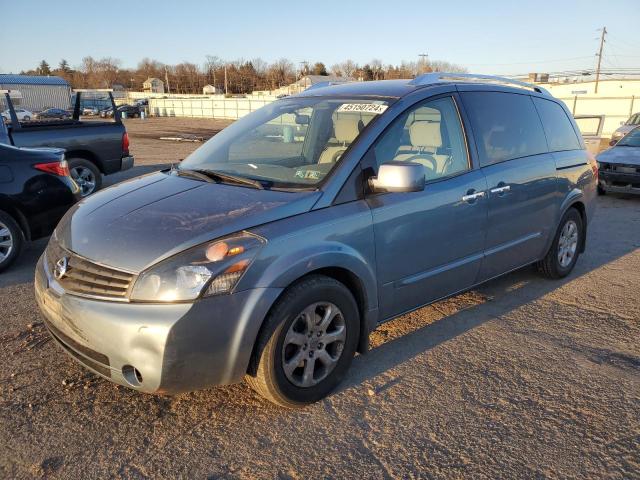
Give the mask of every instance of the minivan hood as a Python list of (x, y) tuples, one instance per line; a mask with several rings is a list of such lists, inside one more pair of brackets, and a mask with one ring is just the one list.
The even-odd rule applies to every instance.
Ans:
[(90, 196), (71, 209), (56, 228), (56, 236), (62, 246), (95, 262), (138, 273), (160, 260), (198, 244), (245, 229), (309, 211), (321, 195), (319, 191), (291, 192), (256, 189), (233, 185), (210, 183), (158, 172), (121, 183)]

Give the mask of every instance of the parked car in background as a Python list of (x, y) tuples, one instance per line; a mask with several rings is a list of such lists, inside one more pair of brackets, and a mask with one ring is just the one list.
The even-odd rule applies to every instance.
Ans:
[(640, 127), (636, 127), (619, 140), (615, 145), (597, 156), (600, 176), (598, 190), (599, 194), (604, 194), (608, 192), (640, 194)]
[[(19, 121), (30, 121), (35, 116), (32, 112), (25, 109), (20, 108), (16, 108), (15, 111), (17, 117)], [(10, 114), (10, 110), (8, 109), (1, 113), (2, 117), (5, 122), (11, 122)]]
[(640, 112), (634, 114), (629, 117), (626, 122), (621, 122), (621, 126), (615, 130), (611, 138), (612, 145), (613, 144), (618, 141), (622, 138), (628, 133), (635, 129), (636, 127), (640, 126)]
[[(557, 279), (569, 275), (585, 248), (586, 230), (595, 208), (597, 168), (565, 106), (540, 87), (497, 77), (437, 73), (406, 80), (358, 82), (313, 89), (274, 102), (242, 118), (212, 138), (177, 167), (130, 180), (85, 199), (60, 222), (36, 268), (35, 293), (50, 333), (72, 357), (106, 379), (143, 392), (174, 393), (246, 380), (258, 393), (278, 404), (294, 408), (322, 399), (342, 381), (356, 351), (366, 352), (369, 333), (381, 323), (534, 262), (545, 276)], [(309, 127), (293, 135), (297, 124)]]
[[(49, 119), (45, 121), (13, 122), (7, 127), (8, 143), (18, 147), (55, 147), (64, 149), (71, 174), (80, 187), (83, 196), (87, 196), (99, 189), (102, 183), (102, 175), (107, 175), (129, 169), (133, 166), (134, 160), (129, 151), (129, 139), (125, 128), (119, 116), (113, 121), (106, 122), (94, 121), (83, 122), (79, 120), (81, 94), (79, 92), (76, 96), (76, 106), (74, 115), (61, 120)], [(14, 108), (9, 97), (5, 95), (10, 110)]]
[(88, 116), (94, 116), (99, 115), (100, 111), (98, 107), (92, 106), (87, 106), (82, 109), (82, 114)]
[(63, 120), (67, 120), (72, 118), (72, 113), (66, 110), (57, 108), (51, 108), (44, 110), (35, 114), (35, 119), (42, 120), (58, 119)]
[(588, 152), (595, 156), (600, 152), (609, 147), (609, 139), (602, 134), (605, 116), (603, 115), (579, 115), (574, 117), (577, 125), (580, 131)]
[[(139, 106), (135, 105), (121, 105), (117, 107), (117, 109), (121, 115), (124, 114), (129, 118), (139, 117), (141, 110)], [(109, 108), (101, 111), (99, 115), (103, 118), (113, 118), (113, 108)]]
[(72, 179), (62, 149), (32, 148), (17, 148), (6, 143), (8, 139), (5, 125), (0, 122), (0, 271), (4, 270), (16, 260), (25, 242), (49, 235), (60, 219), (79, 197), (79, 189)]

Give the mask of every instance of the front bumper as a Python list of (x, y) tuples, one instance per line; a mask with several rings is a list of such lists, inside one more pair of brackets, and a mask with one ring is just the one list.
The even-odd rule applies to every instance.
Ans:
[(611, 172), (600, 170), (599, 175), (599, 184), (602, 189), (608, 192), (638, 194), (640, 194), (640, 174)]
[[(37, 265), (35, 277), (35, 296), (51, 335), (70, 356), (97, 374), (118, 384), (149, 393), (176, 393), (241, 381), (246, 372), (255, 339), (268, 310), (282, 290), (272, 288), (254, 289), (204, 299), (193, 303), (149, 304), (103, 301), (66, 294), (47, 270), (42, 256)], [(134, 368), (140, 373), (141, 381), (131, 374)]]

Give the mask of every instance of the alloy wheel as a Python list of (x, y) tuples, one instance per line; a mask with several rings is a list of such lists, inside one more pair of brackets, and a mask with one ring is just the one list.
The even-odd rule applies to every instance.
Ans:
[(0, 223), (0, 263), (4, 261), (12, 253), (14, 246), (14, 241), (11, 232), (8, 227), (8, 226), (1, 222)]
[(88, 168), (81, 166), (77, 166), (70, 169), (71, 176), (81, 189), (81, 193), (82, 197), (87, 196), (94, 192), (96, 185), (96, 179), (94, 173)]
[(310, 305), (303, 310), (290, 325), (284, 340), (282, 348), (282, 365), (286, 378), (296, 386), (306, 388), (316, 385), (327, 377), (336, 366), (342, 354), (346, 339), (346, 325), (344, 317), (341, 311), (335, 304), (327, 302), (319, 302)]
[(558, 242), (558, 262), (562, 268), (566, 268), (570, 265), (574, 258), (576, 253), (578, 242), (578, 228), (576, 222), (570, 219), (564, 226), (561, 232)]

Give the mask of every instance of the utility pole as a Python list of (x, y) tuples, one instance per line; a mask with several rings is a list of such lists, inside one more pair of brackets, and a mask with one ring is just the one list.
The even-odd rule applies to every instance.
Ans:
[(228, 89), (227, 72), (227, 66), (225, 63), (224, 68), (224, 81), (225, 95), (229, 94), (228, 93)]
[(426, 68), (427, 64), (428, 54), (422, 53), (423, 54), (418, 54), (418, 57), (420, 57), (419, 64), (419, 69), (421, 64), (423, 68), (422, 67), (423, 71), (422, 72), (418, 72), (418, 74), (422, 73), (426, 73)]
[(165, 64), (165, 81), (167, 85), (167, 93), (170, 94), (171, 92), (169, 83), (168, 72), (167, 66)]
[(605, 44), (605, 37), (607, 33), (606, 25), (602, 30), (600, 41), (599, 53), (597, 54), (598, 58), (596, 73), (595, 88), (594, 93), (598, 94), (598, 88), (600, 73), (602, 57), (604, 42)]

